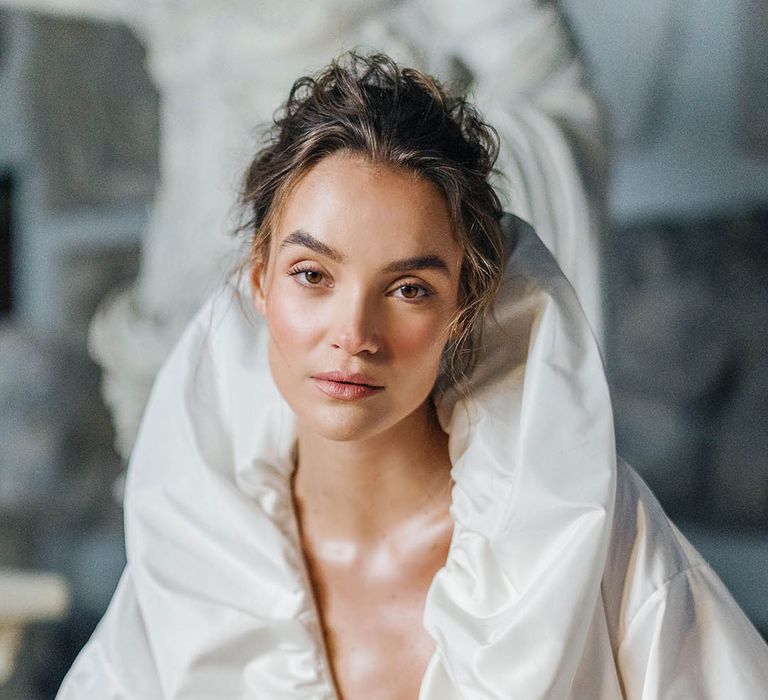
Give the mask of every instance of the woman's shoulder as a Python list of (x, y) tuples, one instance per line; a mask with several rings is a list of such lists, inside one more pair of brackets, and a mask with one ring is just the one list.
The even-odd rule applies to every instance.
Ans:
[(628, 697), (640, 697), (651, 681), (659, 685), (657, 698), (674, 687), (685, 697), (717, 697), (752, 698), (757, 690), (768, 688), (768, 647), (709, 565), (668, 518), (654, 496), (637, 473), (622, 460), (618, 460), (616, 500), (609, 550), (601, 586), (601, 594), (610, 641)]
[(697, 568), (708, 568), (707, 564), (669, 519), (650, 489), (632, 467), (619, 458), (617, 462), (617, 479), (615, 504), (610, 542), (602, 584), (602, 591), (610, 630), (615, 632), (620, 642), (629, 625), (642, 606), (677, 577)]
[(617, 458), (617, 474), (616, 495), (608, 565), (616, 567), (616, 573), (626, 570), (628, 565), (635, 568), (642, 563), (637, 557), (649, 557), (644, 563), (653, 565), (646, 582), (652, 589), (662, 585), (670, 578), (692, 568), (706, 566), (706, 562), (669, 518), (652, 492), (638, 473), (622, 459)]

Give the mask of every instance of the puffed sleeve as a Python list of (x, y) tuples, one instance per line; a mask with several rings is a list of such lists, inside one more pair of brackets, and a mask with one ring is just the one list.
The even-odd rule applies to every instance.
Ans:
[(619, 460), (613, 533), (601, 589), (618, 673), (626, 700), (670, 700), (680, 698), (702, 700), (754, 700), (768, 696), (768, 647), (711, 568), (684, 536), (669, 520), (649, 489), (629, 466)]
[(152, 653), (131, 577), (130, 570), (126, 567), (108, 609), (88, 643), (81, 651), (59, 690), (56, 700), (158, 700), (163, 697)]
[(671, 699), (676, 698), (751, 700), (768, 696), (768, 652), (766, 645), (717, 577), (705, 563), (677, 574), (645, 602), (630, 623), (618, 652), (618, 658), (627, 700)]

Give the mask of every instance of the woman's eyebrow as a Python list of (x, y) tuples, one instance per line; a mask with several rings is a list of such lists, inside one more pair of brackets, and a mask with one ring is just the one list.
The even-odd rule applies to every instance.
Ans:
[[(385, 266), (382, 271), (386, 273), (401, 273), (429, 269), (435, 270), (449, 277), (450, 273), (447, 263), (438, 254), (427, 254), (393, 261)], [(345, 254), (319, 240), (307, 232), (299, 229), (288, 235), (280, 244), (280, 249), (293, 245), (305, 247), (338, 263), (343, 263), (348, 259)]]
[(299, 229), (288, 235), (281, 243), (280, 248), (296, 245), (305, 247), (311, 249), (317, 253), (329, 258), (335, 262), (342, 263), (346, 261), (346, 255), (324, 243), (305, 231)]
[(439, 256), (435, 254), (429, 254), (393, 261), (384, 267), (383, 271), (387, 273), (400, 273), (409, 272), (417, 270), (431, 269), (442, 273), (447, 276), (450, 276), (449, 268), (445, 261)]

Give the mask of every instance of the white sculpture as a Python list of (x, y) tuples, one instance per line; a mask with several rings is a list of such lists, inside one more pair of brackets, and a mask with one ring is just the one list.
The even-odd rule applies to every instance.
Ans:
[(92, 325), (91, 352), (104, 368), (104, 395), (114, 414), (119, 452), (128, 456), (155, 372), (197, 305), (240, 259), (239, 245), (224, 234), (234, 228), (233, 214), (239, 176), (256, 146), (251, 137), (254, 128), (270, 119), (295, 77), (320, 68), (342, 50), (356, 47), (381, 49), (404, 61), (421, 66), (447, 80), (470, 80), (476, 103), (498, 129), (502, 140), (501, 166), (508, 179), (498, 185), (507, 208), (533, 223), (575, 286), (599, 337), (602, 320), (598, 255), (602, 189), (600, 166), (603, 159), (600, 116), (553, 2), (530, 0), (320, 0), (229, 1), (223, 2), (161, 0), (0, 0), (3, 5), (127, 23), (146, 44), (149, 70), (161, 94), (161, 181), (144, 238), (141, 271), (133, 289), (106, 300)]

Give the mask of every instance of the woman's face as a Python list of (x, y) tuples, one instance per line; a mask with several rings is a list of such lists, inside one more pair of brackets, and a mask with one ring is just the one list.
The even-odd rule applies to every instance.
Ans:
[(318, 163), (301, 178), (287, 198), (272, 237), (267, 265), (254, 267), (252, 278), (255, 304), (269, 326), (269, 362), (276, 385), (297, 416), (300, 427), (332, 440), (363, 440), (394, 428), (418, 410), (424, 410), (439, 371), (441, 355), (447, 340), (447, 326), (456, 310), (462, 252), (453, 238), (447, 204), (437, 186), (410, 173), (372, 164), (360, 156), (335, 153)]

